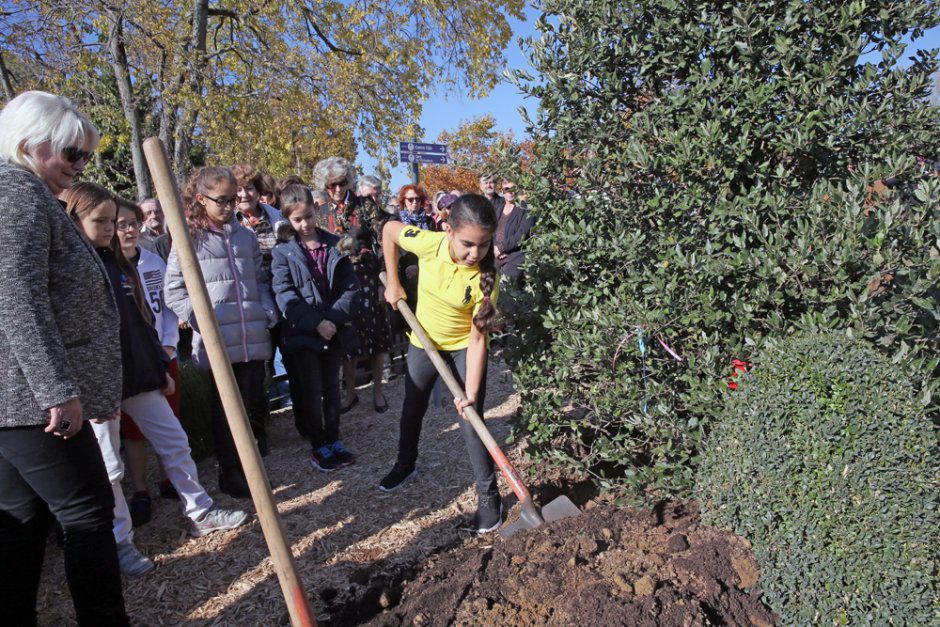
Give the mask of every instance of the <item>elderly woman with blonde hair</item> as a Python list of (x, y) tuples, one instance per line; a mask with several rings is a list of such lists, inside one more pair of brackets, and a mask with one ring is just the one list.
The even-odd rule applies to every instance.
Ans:
[(65, 573), (79, 625), (127, 625), (115, 539), (112, 530), (114, 497), (98, 444), (88, 420), (103, 421), (117, 418), (122, 396), (122, 371), (118, 316), (108, 277), (96, 252), (71, 221), (56, 198), (83, 172), (99, 142), (98, 129), (66, 98), (32, 90), (13, 98), (0, 112), (0, 219), (5, 225), (0, 234), (0, 317), (7, 322), (0, 337), (0, 360), (6, 372), (0, 391), (0, 602), (6, 624), (25, 625), (37, 623), (36, 600), (48, 528), (47, 507), (63, 528)]

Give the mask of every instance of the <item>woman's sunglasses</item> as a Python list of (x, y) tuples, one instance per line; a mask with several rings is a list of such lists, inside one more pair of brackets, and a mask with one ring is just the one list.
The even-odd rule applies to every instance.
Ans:
[(62, 150), (61, 154), (64, 159), (70, 163), (73, 164), (81, 160), (87, 163), (93, 155), (93, 152), (82, 150), (77, 147), (71, 146)]

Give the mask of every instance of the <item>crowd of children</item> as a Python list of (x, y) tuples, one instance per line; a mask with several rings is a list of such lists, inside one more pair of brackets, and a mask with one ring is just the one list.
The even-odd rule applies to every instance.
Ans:
[[(100, 140), (97, 130), (68, 100), (42, 92), (26, 92), (2, 110), (0, 174), (7, 180), (0, 207), (8, 213), (29, 205), (41, 239), (27, 246), (19, 229), (7, 229), (0, 244), (7, 253), (7, 310), (24, 319), (24, 330), (0, 345), (20, 367), (9, 393), (31, 399), (22, 409), (10, 404), (0, 427), (0, 515), (9, 537), (0, 545), (4, 556), (24, 560), (22, 569), (6, 559), (5, 573), (26, 569), (14, 615), (34, 618), (44, 523), (33, 501), (41, 498), (62, 525), (69, 579), (80, 623), (127, 624), (114, 573), (139, 578), (156, 566), (134, 546), (134, 528), (150, 518), (146, 441), (156, 453), (161, 473), (160, 494), (178, 499), (193, 536), (240, 527), (249, 517), (244, 511), (220, 509), (201, 484), (180, 419), (179, 360), (191, 359), (197, 368), (210, 370), (199, 324), (159, 201), (148, 199), (139, 206), (91, 182), (75, 182)], [(402, 208), (382, 205), (381, 182), (373, 176), (354, 180), (352, 164), (335, 156), (316, 165), (317, 190), (293, 176), (278, 184), (249, 165), (200, 168), (189, 179), (182, 197), (189, 233), (235, 378), (262, 456), (267, 452), (268, 395), (264, 383), (277, 350), (287, 370), (297, 432), (310, 443), (310, 465), (330, 473), (357, 461), (341, 439), (340, 416), (356, 404), (355, 365), (364, 360), (371, 364), (375, 412), (390, 410), (380, 385), (393, 331), (405, 327), (393, 314), (400, 300), (408, 300), (429, 337), (463, 387), (467, 399), (454, 401), (459, 415), (472, 403), (481, 414), (485, 397), (488, 336), (499, 328), (496, 236), (504, 219), (493, 197), (455, 192), (428, 197), (420, 186), (405, 185), (396, 196)], [(416, 474), (420, 429), (438, 374), (419, 342), (410, 338), (396, 462), (375, 488), (390, 493)], [(480, 506), (468, 528), (481, 533), (498, 528), (502, 514), (492, 460), (469, 423), (459, 420), (473, 469)], [(214, 381), (211, 420), (221, 491), (239, 499), (251, 496)], [(48, 482), (25, 484), (19, 474), (41, 468), (53, 441), (64, 453), (53, 458), (69, 469), (67, 495)], [(44, 320), (48, 323), (49, 348), (18, 354)], [(97, 356), (87, 363), (55, 358), (60, 347)], [(107, 592), (95, 596), (78, 571), (90, 568)], [(123, 493), (122, 439), (133, 495), (129, 504)], [(73, 304), (76, 298), (92, 298), (86, 322)], [(67, 340), (74, 328), (94, 335), (94, 339)], [(340, 376), (344, 370), (347, 401), (344, 406)], [(386, 271), (387, 287), (378, 279)]]

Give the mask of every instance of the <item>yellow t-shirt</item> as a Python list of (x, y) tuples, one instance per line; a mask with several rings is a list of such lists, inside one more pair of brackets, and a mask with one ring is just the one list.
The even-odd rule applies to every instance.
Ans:
[[(480, 271), (478, 266), (464, 266), (457, 263), (450, 256), (449, 243), (445, 233), (422, 230), (409, 225), (401, 231), (397, 241), (401, 248), (415, 254), (419, 260), (418, 301), (416, 316), (437, 349), (449, 351), (461, 350), (468, 346), (472, 320), (482, 305), (483, 295), (479, 287)], [(415, 346), (421, 348), (421, 343), (414, 333), (409, 333), (410, 341)], [(490, 299), (495, 306), (499, 285), (495, 285)]]

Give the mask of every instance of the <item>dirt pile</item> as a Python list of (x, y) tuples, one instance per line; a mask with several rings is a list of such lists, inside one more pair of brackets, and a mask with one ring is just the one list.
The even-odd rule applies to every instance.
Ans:
[(598, 506), (577, 518), (562, 520), (530, 532), (521, 532), (508, 539), (490, 538), (435, 556), (415, 578), (404, 585), (401, 602), (373, 619), (372, 625), (572, 625), (774, 625), (774, 616), (759, 600), (757, 565), (747, 544), (736, 536), (701, 525), (695, 505), (667, 505), (651, 510), (621, 509)]

